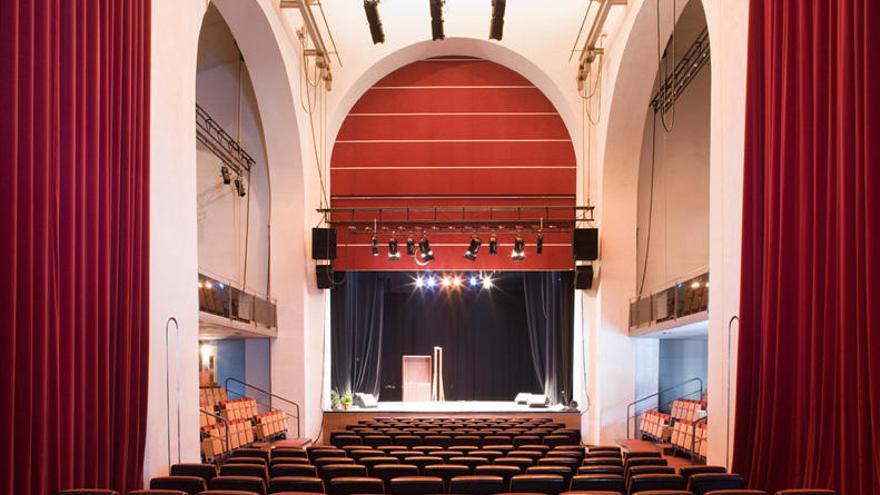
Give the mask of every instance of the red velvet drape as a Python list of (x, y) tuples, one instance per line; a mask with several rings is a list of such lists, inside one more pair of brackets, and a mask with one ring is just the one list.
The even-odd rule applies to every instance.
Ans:
[(880, 494), (880, 289), (880, 105), (880, 6), (876, 0), (751, 0), (748, 56), (740, 339), (738, 365), (734, 469), (748, 476), (751, 486), (772, 490), (801, 486), (837, 488), (845, 495)]
[(0, 493), (45, 495), (67, 487), (98, 486), (127, 490), (141, 484), (146, 421), (148, 334), (148, 265), (150, 0), (4, 0), (0, 2), (0, 258), (0, 328)]

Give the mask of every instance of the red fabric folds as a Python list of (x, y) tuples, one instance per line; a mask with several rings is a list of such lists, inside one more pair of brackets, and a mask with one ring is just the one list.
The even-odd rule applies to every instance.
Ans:
[(880, 47), (880, 6), (876, 0), (807, 1), (751, 1), (747, 88), (740, 341), (738, 364), (734, 469), (748, 476), (751, 486), (769, 490), (804, 486), (834, 488), (846, 495), (880, 494), (880, 291), (875, 287), (880, 279), (880, 78), (877, 53)]
[(148, 335), (149, 132), (150, 0), (5, 0), (0, 3), (0, 211), (0, 302), (3, 311), (0, 350), (0, 493), (47, 495), (60, 488), (101, 486), (125, 491), (141, 484), (146, 422)]

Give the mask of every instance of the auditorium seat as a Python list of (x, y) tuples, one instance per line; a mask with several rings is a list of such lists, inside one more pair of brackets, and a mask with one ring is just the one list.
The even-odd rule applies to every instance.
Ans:
[(338, 477), (329, 481), (327, 492), (331, 495), (355, 495), (376, 494), (380, 495), (384, 493), (384, 484), (382, 479), (371, 477)]
[(525, 474), (553, 474), (563, 476), (565, 486), (567, 487), (573, 475), (573, 470), (567, 466), (553, 465), (540, 465), (538, 466), (531, 466), (526, 469)]
[(691, 466), (682, 466), (679, 470), (679, 474), (687, 480), (693, 475), (697, 474), (712, 473), (727, 473), (727, 469), (723, 466), (703, 465), (695, 465)]
[(545, 457), (537, 460), (537, 465), (553, 465), (569, 467), (573, 470), (577, 469), (581, 463), (578, 458), (562, 457)]
[(746, 481), (744, 477), (738, 474), (718, 473), (704, 473), (700, 474), (693, 474), (689, 479), (687, 485), (687, 489), (697, 495), (704, 495), (709, 492), (714, 490), (733, 489), (742, 489), (746, 488)]
[(630, 495), (641, 492), (653, 490), (684, 490), (686, 482), (680, 475), (672, 474), (645, 474), (631, 477), (627, 482), (627, 491)]
[(195, 495), (207, 489), (206, 481), (202, 478), (197, 476), (166, 476), (160, 477), (152, 478), (150, 482), (150, 489), (167, 490), (176, 490), (183, 491), (191, 495)]
[(369, 471), (370, 476), (377, 478), (382, 479), (384, 484), (385, 490), (387, 493), (390, 489), (390, 480), (397, 477), (410, 477), (419, 475), (419, 470), (416, 466), (405, 464), (380, 464), (372, 467)]
[(428, 456), (441, 457), (444, 461), (444, 463), (448, 463), (450, 458), (460, 456), (460, 452), (452, 450), (437, 450), (428, 452)]
[(363, 437), (363, 444), (367, 446), (374, 447), (385, 445), (392, 445), (392, 437), (385, 435), (368, 435)]
[(490, 463), (495, 459), (499, 457), (503, 457), (504, 455), (501, 451), (495, 450), (483, 449), (482, 449), (469, 452), (468, 457), (479, 457), (488, 459)]
[(393, 478), (390, 482), (390, 493), (393, 495), (415, 495), (438, 494), (444, 493), (444, 483), (442, 478), (425, 476), (407, 476), (403, 477)]
[(471, 469), (467, 466), (463, 465), (445, 464), (437, 464), (426, 466), (423, 470), (423, 476), (432, 476), (441, 478), (444, 482), (444, 486), (448, 487), (448, 484), (451, 479), (456, 476), (465, 476), (471, 474)]
[(494, 464), (478, 466), (474, 469), (474, 475), (487, 476), (499, 476), (503, 478), (505, 482), (505, 486), (509, 486), (510, 479), (515, 475), (523, 472), (523, 469), (517, 466)]
[(649, 465), (654, 466), (666, 466), (668, 463), (666, 459), (650, 457), (646, 457), (644, 458), (630, 458), (625, 460), (624, 465), (624, 469), (634, 466), (645, 466)]
[(270, 478), (286, 476), (307, 477), (318, 477), (317, 467), (305, 464), (274, 464), (269, 469)]
[(331, 435), (330, 444), (337, 448), (342, 448), (346, 446), (353, 445), (362, 445), (365, 443), (360, 436), (348, 434), (344, 435)]
[(267, 462), (269, 461), (270, 455), (269, 451), (264, 449), (258, 448), (240, 448), (232, 451), (230, 454), (230, 458), (241, 457), (254, 457), (263, 458)]
[(368, 474), (367, 466), (358, 464), (329, 464), (319, 468), (319, 475), (326, 483), (335, 478), (344, 477), (366, 477)]
[(508, 436), (500, 435), (486, 435), (483, 440), (483, 446), (485, 447), (489, 446), (504, 445), (512, 445), (512, 438)]
[(533, 451), (521, 449), (515, 449), (507, 454), (508, 457), (525, 457), (530, 459), (534, 462), (543, 457), (545, 453), (538, 451)]
[[(159, 490), (146, 489), (142, 490), (136, 490), (127, 492), (127, 495), (188, 495), (184, 492), (179, 490)], [(199, 493), (205, 493), (204, 491)]]
[(604, 465), (623, 466), (623, 462), (621, 458), (615, 457), (587, 457), (582, 461), (582, 465), (586, 466), (593, 465)]
[(378, 446), (374, 449), (381, 451), (385, 456), (389, 452), (400, 450), (408, 450), (408, 447), (402, 445), (394, 444), (386, 445)]
[(574, 443), (576, 441), (567, 435), (548, 435), (543, 438), (543, 443), (546, 445), (551, 446), (566, 445)]
[(348, 456), (356, 461), (360, 461), (360, 459), (367, 457), (383, 457), (387, 455), (381, 450), (369, 448), (363, 448), (361, 449), (348, 451)]
[(411, 447), (411, 449), (414, 453), (414, 455), (428, 455), (428, 452), (435, 451), (441, 449), (437, 446), (433, 445), (425, 445), (422, 444)]
[(245, 464), (249, 464), (261, 466), (265, 467), (267, 465), (267, 461), (263, 458), (259, 457), (241, 456), (236, 457), (230, 457), (226, 459), (224, 463)]
[(398, 435), (393, 437), (394, 443), (405, 446), (410, 448), (420, 443), (421, 437), (414, 435)]
[(68, 489), (57, 492), (58, 495), (121, 495), (117, 491), (108, 489), (90, 488), (84, 488), (80, 489)]
[(273, 477), (269, 482), (269, 493), (286, 492), (325, 493), (325, 487), (322, 480), (316, 477), (292, 476), (285, 476), (281, 477)]
[(373, 466), (380, 464), (395, 464), (399, 462), (398, 458), (385, 455), (380, 456), (374, 456), (364, 457), (359, 460), (358, 464), (365, 466), (369, 469)]
[(605, 465), (601, 466), (582, 466), (578, 468), (577, 473), (578, 475), (585, 474), (614, 474), (619, 475), (623, 477), (625, 473), (622, 466), (612, 466)]
[(624, 475), (627, 479), (631, 478), (632, 476), (644, 474), (676, 474), (675, 468), (668, 466), (633, 466), (626, 471)]
[[(544, 455), (551, 458), (558, 457), (563, 457), (576, 459), (579, 463), (583, 461), (584, 457), (584, 453), (574, 450), (570, 451), (564, 450), (560, 450), (552, 449), (554, 450), (544, 451)], [(532, 448), (530, 447), (522, 447), (525, 448)]]
[(804, 488), (800, 489), (786, 489), (788, 490), (777, 491), (775, 495), (838, 495), (838, 492), (834, 490), (824, 489), (813, 489)]
[[(546, 454), (552, 451), (565, 452), (572, 452), (573, 451), (564, 448), (559, 448), (555, 449), (543, 444), (536, 443), (534, 444), (528, 444), (518, 447), (524, 450), (532, 450), (544, 452)], [(583, 449), (580, 449), (580, 455), (583, 456)], [(579, 452), (576, 450), (572, 450), (576, 453)]]
[(325, 465), (332, 464), (356, 464), (355, 460), (351, 458), (345, 457), (321, 457), (313, 460), (312, 463), (315, 466), (319, 468)]
[(448, 491), (451, 494), (464, 495), (491, 495), (504, 492), (507, 487), (503, 478), (499, 476), (490, 476), (468, 475), (466, 476), (456, 476), (450, 480)]
[(220, 468), (220, 476), (250, 476), (259, 477), (265, 480), (268, 478), (267, 471), (265, 467), (252, 464), (222, 464)]
[[(199, 495), (253, 495), (256, 493), (254, 492), (235, 490), (205, 490), (207, 491), (200, 492)], [(301, 493), (296, 495), (302, 495)]]
[(437, 446), (445, 448), (449, 446), (451, 441), (451, 437), (447, 435), (426, 435), (422, 441), (422, 444), (425, 445)]
[(524, 445), (532, 444), (536, 444), (540, 443), (541, 439), (538, 435), (519, 435), (513, 437), (512, 440), (514, 447), (520, 447)]
[(212, 464), (190, 463), (183, 463), (172, 465), (170, 471), (170, 475), (175, 476), (195, 476), (200, 477), (207, 482), (217, 476), (217, 468)]
[(716, 490), (708, 492), (706, 495), (768, 495), (766, 491), (761, 490), (739, 489), (732, 490)]
[(563, 493), (559, 495), (620, 495), (620, 492), (612, 491), (568, 491)]
[(269, 466), (272, 466), (278, 464), (290, 464), (311, 465), (311, 461), (306, 457), (277, 457), (273, 456), (270, 460)]
[(266, 494), (266, 482), (261, 478), (253, 476), (221, 476), (212, 479), (209, 485), (212, 490), (236, 490), (253, 492), (262, 495)]
[(559, 475), (541, 474), (520, 474), (511, 477), (510, 488), (510, 492), (523, 492), (540, 493), (548, 495), (557, 495), (566, 489), (563, 477)]
[(453, 436), (450, 442), (450, 446), (470, 445), (474, 446), (478, 448), (482, 443), (480, 437), (475, 435), (456, 435), (458, 436)]
[(523, 470), (530, 466), (534, 465), (533, 460), (523, 457), (500, 457), (491, 462), (494, 464), (505, 465), (512, 465), (517, 466)]
[(580, 492), (585, 491), (609, 491), (621, 494), (625, 492), (625, 480), (622, 475), (612, 474), (594, 474), (580, 475), (573, 476), (571, 483), (571, 491), (576, 491)]
[(271, 450), (271, 459), (280, 458), (308, 458), (307, 453), (303, 449), (292, 447), (276, 447)]

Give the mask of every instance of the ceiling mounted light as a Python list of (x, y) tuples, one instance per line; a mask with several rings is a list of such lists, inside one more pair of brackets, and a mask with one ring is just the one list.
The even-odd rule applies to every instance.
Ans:
[(425, 235), (419, 242), (418, 244), (421, 260), (423, 262), (428, 262), (434, 259), (433, 251), (431, 249), (428, 239)]
[(468, 248), (463, 256), (470, 261), (475, 261), (477, 257), (477, 254), (481, 246), (481, 240), (475, 234), (470, 241)]
[(536, 251), (538, 255), (542, 254), (543, 250), (543, 236), (541, 232), (539, 231), (537, 235), (536, 242)]
[(457, 275), (452, 278), (452, 286), (456, 288), (461, 287), (462, 283), (462, 279), (461, 276)]
[(491, 289), (493, 286), (493, 281), (491, 276), (489, 275), (485, 275), (482, 279), (482, 284), (484, 289)]
[(389, 240), (388, 247), (388, 261), (396, 261), (400, 259), (400, 254), (399, 249), (398, 242), (394, 236)]
[(372, 237), (371, 242), (371, 247), (372, 255), (374, 256), (378, 256), (379, 254), (378, 239), (375, 233)]
[(229, 167), (225, 166), (221, 166), (221, 174), (222, 180), (224, 185), (229, 185), (231, 182), (231, 175)]
[(498, 253), (498, 245), (497, 240), (494, 234), (490, 237), (489, 248), (489, 254), (494, 255)]
[(416, 288), (422, 288), (425, 284), (425, 279), (421, 276), (417, 276), (414, 283), (415, 283)]
[(472, 275), (469, 280), (469, 285), (473, 288), (477, 287), (480, 283), (480, 279), (475, 275)]
[(517, 236), (514, 242), (514, 246), (511, 252), (511, 259), (517, 261), (525, 259), (525, 243), (521, 236)]
[(406, 243), (406, 253), (411, 256), (415, 255), (416, 250), (415, 249), (415, 243), (412, 237), (408, 237)]
[(505, 14), (506, 0), (492, 0), (492, 16), (490, 24), (490, 33), (489, 38), (500, 41), (503, 36), (504, 16)]
[(234, 181), (234, 186), (236, 190), (239, 197), (243, 197), (246, 196), (246, 188), (244, 183), (244, 179), (238, 176)]
[(432, 37), (433, 40), (441, 40), (445, 39), (443, 20), (443, 8), (446, 0), (429, 0), (430, 6)]
[(364, 0), (364, 7), (369, 25), (372, 40), (374, 44), (384, 43), (385, 39), (385, 35), (381, 21), (379, 17), (378, 8), (379, 0)]

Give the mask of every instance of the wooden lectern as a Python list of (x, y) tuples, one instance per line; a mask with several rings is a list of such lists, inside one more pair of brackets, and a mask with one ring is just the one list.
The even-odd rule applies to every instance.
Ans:
[(404, 355), (402, 358), (402, 401), (406, 402), (411, 401), (430, 401), (432, 398), (432, 375), (433, 369), (431, 356), (413, 355)]

